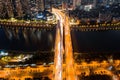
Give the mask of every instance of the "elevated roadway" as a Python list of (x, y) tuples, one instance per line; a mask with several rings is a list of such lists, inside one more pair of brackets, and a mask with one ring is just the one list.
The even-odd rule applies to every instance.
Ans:
[(9, 21), (11, 22), (7, 21), (0, 21), (0, 27), (5, 27), (14, 28), (18, 27), (19, 28), (23, 27), (21, 28), (50, 28), (55, 26), (56, 24), (49, 23), (37, 22), (32, 22), (34, 21), (28, 22), (30, 21), (26, 22), (13, 22)]
[(110, 23), (106, 24), (96, 24), (92, 25), (88, 24), (90, 25), (86, 25), (80, 24), (82, 25), (78, 24), (80, 25), (71, 25), (70, 29), (71, 27), (71, 31), (72, 30), (86, 31), (92, 31), (105, 30), (120, 30), (120, 21), (119, 23), (111, 24), (113, 23), (109, 24)]
[(56, 28), (56, 34), (55, 47), (55, 51), (54, 64), (54, 71), (53, 75), (54, 73), (53, 80), (63, 80), (63, 50), (64, 52), (63, 45), (63, 27), (62, 23), (63, 25), (62, 21), (62, 17), (58, 14), (55, 12), (54, 13), (54, 9), (53, 8), (53, 12), (56, 16), (58, 20), (57, 19), (58, 22)]
[[(66, 80), (77, 80), (74, 67), (73, 53), (72, 46), (71, 38), (70, 31), (70, 27), (68, 15), (67, 17), (66, 14), (62, 13), (60, 10), (52, 8), (54, 9), (52, 10), (53, 12), (57, 17), (60, 22), (60, 25), (61, 37), (63, 40), (63, 31), (64, 31), (65, 45), (65, 63), (66, 65), (65, 70), (65, 74)], [(61, 79), (60, 79), (58, 80), (63, 80)], [(56, 78), (55, 80), (57, 80)]]
[(62, 73), (64, 71), (62, 71), (63, 57), (63, 51), (62, 53), (63, 47), (62, 46), (63, 42), (61, 36), (60, 23), (60, 21), (58, 21), (58, 23), (56, 27), (58, 27), (56, 29), (56, 33), (55, 46), (55, 50), (54, 63), (54, 74), (53, 72), (54, 75), (53, 80), (63, 80)]

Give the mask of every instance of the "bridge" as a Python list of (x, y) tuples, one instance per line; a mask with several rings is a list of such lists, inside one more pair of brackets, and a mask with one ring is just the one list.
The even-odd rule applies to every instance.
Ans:
[[(55, 22), (48, 22), (42, 21), (44, 22), (36, 21), (28, 21), (20, 20), (16, 21), (8, 20), (0, 20), (0, 28), (5, 28), (5, 27), (13, 29), (19, 28), (26, 29), (31, 29), (35, 28), (40, 29), (50, 30), (54, 28), (56, 28), (54, 27), (58, 24)], [(72, 24), (69, 20), (69, 24), (70, 30), (83, 31), (91, 31), (106, 30), (120, 30), (120, 22), (116, 23), (110, 23), (96, 24), (90, 25), (92, 24), (79, 24), (78, 22), (73, 24), (73, 22)], [(62, 18), (61, 16), (60, 20)], [(55, 14), (56, 16), (56, 13)], [(58, 16), (57, 17), (58, 19)]]
[(48, 29), (52, 28), (56, 26), (56, 24), (49, 23), (41, 22), (27, 21), (18, 21), (14, 22), (10, 21), (0, 21), (0, 28), (8, 27), (9, 28), (21, 28), (25, 29), (34, 28), (41, 29), (39, 28), (43, 29), (42, 28)]
[[(61, 54), (62, 56), (64, 52), (65, 58), (65, 65), (66, 63), (65, 73), (64, 75), (66, 80), (77, 80), (76, 74), (75, 73), (74, 62), (73, 57), (72, 44), (70, 32), (70, 27), (69, 20), (68, 16), (67, 16), (57, 9), (53, 9), (53, 13), (56, 14), (56, 15), (60, 22), (58, 23), (60, 24), (58, 28), (59, 30), (59, 35), (55, 38), (60, 40), (57, 42), (57, 45), (56, 47), (59, 49), (56, 50), (59, 50), (55, 52), (55, 55), (58, 55), (56, 56), (55, 57), (55, 61), (56, 59), (54, 66), (55, 64), (55, 71), (54, 71), (56, 75), (54, 76), (54, 80), (62, 80), (63, 78), (62, 73), (63, 71), (62, 64), (61, 64), (63, 60), (63, 57), (59, 55)], [(64, 35), (65, 47), (65, 49), (63, 49), (63, 35)], [(58, 46), (59, 44), (59, 47), (57, 47)], [(64, 30), (64, 34), (63, 33)], [(57, 70), (56, 68), (57, 66)]]
[[(114, 24), (105, 24), (89, 25), (70, 25), (69, 17), (65, 14), (61, 12), (61, 11), (57, 9), (53, 9), (53, 12), (57, 17), (59, 21), (58, 23), (57, 30), (58, 30), (56, 36), (55, 56), (54, 61), (55, 59), (54, 68), (54, 73), (53, 80), (64, 80), (62, 79), (71, 80), (77, 80), (77, 74), (78, 76), (80, 72), (80, 76), (83, 72), (84, 75), (84, 69), (86, 69), (88, 67), (92, 66), (93, 67), (102, 67), (100, 66), (106, 65), (106, 63), (104, 64), (104, 62), (99, 65), (99, 62), (98, 64), (94, 63), (90, 64), (90, 65), (88, 64), (82, 64), (81, 67), (83, 66), (83, 68), (81, 70), (78, 70), (78, 66), (79, 68), (80, 66), (81, 65), (76, 65), (73, 59), (73, 53), (72, 44), (70, 32), (70, 28), (72, 30), (78, 29), (82, 31), (90, 31), (107, 30), (113, 30), (120, 29), (120, 23)], [(111, 75), (109, 76), (113, 76), (115, 75), (110, 72), (110, 71), (105, 68), (102, 69), (98, 71), (99, 70), (94, 70), (94, 73), (102, 74), (102, 73), (99, 73), (103, 71), (106, 73), (103, 73), (104, 74)], [(63, 60), (63, 55), (65, 55), (65, 67), (62, 66)], [(89, 67), (85, 74), (88, 75), (90, 74), (90, 69)], [(63, 43), (60, 41), (63, 41), (63, 34), (64, 36), (64, 41), (65, 45), (63, 49)], [(86, 67), (84, 66), (86, 65)], [(77, 73), (77, 69), (78, 71)]]
[(43, 50), (49, 51), (53, 51), (54, 47), (55, 34), (56, 30), (56, 24), (49, 23), (45, 22), (38, 21), (34, 22), (36, 21), (16, 21), (6, 20), (8, 21), (3, 20), (1, 21), (0, 22), (0, 27), (1, 33), (2, 33), (4, 34), (0, 34), (3, 36), (1, 40), (0, 39), (1, 43), (4, 42), (4, 43), (0, 45), (0, 48), (3, 49), (5, 48), (7, 50), (13, 50), (28, 51), (28, 50), (33, 51), (39, 50), (40, 51), (45, 51)]
[(104, 24), (100, 24), (90, 25), (91, 24), (87, 25), (81, 25), (83, 24), (77, 25), (71, 25), (70, 29), (71, 27), (71, 30), (82, 31), (92, 31), (105, 30), (120, 30), (120, 22), (116, 23), (110, 23), (106, 24), (108, 23)]

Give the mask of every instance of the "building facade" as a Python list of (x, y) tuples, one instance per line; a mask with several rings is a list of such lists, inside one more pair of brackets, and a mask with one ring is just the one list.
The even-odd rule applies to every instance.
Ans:
[(17, 0), (15, 1), (17, 14), (18, 17), (22, 17), (23, 16), (23, 12), (22, 7), (20, 0)]
[(11, 0), (4, 0), (4, 3), (3, 3), (5, 6), (8, 17), (10, 18), (14, 17), (13, 9)]
[(76, 8), (78, 6), (84, 5), (82, 6), (87, 5), (92, 5), (92, 7), (96, 7), (96, 6), (98, 2), (98, 0), (73, 0), (73, 7)]
[(9, 18), (15, 17), (16, 18), (20, 18), (24, 16), (25, 15), (30, 15), (34, 16), (34, 14), (36, 14), (40, 11), (44, 11), (45, 9), (45, 2), (48, 0), (3, 0), (5, 1), (1, 0), (0, 1), (0, 13), (1, 15), (0, 16), (3, 16), (3, 11), (5, 13), (5, 17), (6, 16)]
[(38, 11), (42, 11), (45, 10), (45, 0), (36, 0), (36, 7)]
[(3, 4), (3, 0), (0, 0), (0, 15), (1, 13), (0, 17), (2, 17), (3, 11), (3, 6), (4, 8)]

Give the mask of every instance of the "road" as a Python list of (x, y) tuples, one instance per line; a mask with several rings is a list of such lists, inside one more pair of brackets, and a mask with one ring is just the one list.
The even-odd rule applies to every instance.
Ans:
[(54, 75), (53, 80), (63, 80), (63, 75), (62, 77), (63, 71), (62, 65), (63, 63), (63, 25), (61, 25), (62, 23), (62, 17), (58, 15), (58, 14), (54, 12), (54, 13), (56, 16), (58, 20), (56, 28), (56, 33), (55, 46), (55, 51), (54, 64)]
[[(74, 66), (73, 53), (72, 44), (70, 32), (70, 25), (69, 21), (70, 23), (68, 16), (67, 18), (66, 14), (61, 12), (60, 10), (52, 8), (54, 9), (52, 10), (54, 14), (55, 14), (57, 18), (60, 22), (59, 21), (60, 25), (60, 31), (61, 35), (60, 33), (61, 37), (59, 38), (62, 38), (61, 40), (63, 41), (63, 27), (64, 29), (64, 31), (65, 35), (64, 33), (65, 39), (65, 61), (66, 67), (65, 71), (66, 75), (65, 73), (66, 80), (77, 80), (76, 77)], [(63, 50), (63, 45), (61, 47)], [(59, 75), (56, 76), (61, 77)], [(57, 80), (61, 80), (63, 79), (59, 79)], [(56, 80), (58, 79), (53, 79)]]
[(56, 29), (56, 33), (55, 46), (55, 51), (54, 64), (54, 75), (53, 79), (56, 80), (62, 80), (62, 67), (63, 57), (62, 48), (62, 44), (63, 40), (62, 42), (61, 38), (60, 34), (61, 35), (60, 27), (60, 23), (58, 20), (57, 28)]

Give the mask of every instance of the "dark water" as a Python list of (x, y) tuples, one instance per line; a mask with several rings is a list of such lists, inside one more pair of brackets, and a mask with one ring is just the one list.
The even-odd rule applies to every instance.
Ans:
[(18, 29), (14, 30), (6, 28), (1, 28), (0, 31), (0, 49), (5, 50), (10, 50), (25, 51), (52, 51), (54, 49), (55, 37), (55, 29), (51, 30), (47, 30), (43, 29), (40, 30), (36, 29), (28, 29), (24, 30), (22, 29)]
[[(54, 50), (55, 40), (55, 29), (48, 30), (40, 29), (42, 30), (32, 29), (28, 29), (24, 30), (20, 29), (15, 30), (9, 29), (5, 29), (1, 28), (0, 31), (0, 49), (9, 50), (27, 51), (50, 51)], [(71, 30), (72, 41), (73, 45), (73, 51), (76, 52), (82, 53), (83, 52), (89, 53), (92, 52), (100, 52), (98, 53), (106, 52), (110, 53), (115, 52), (120, 52), (120, 31), (118, 30), (99, 31), (94, 31), (84, 32)]]
[(72, 30), (71, 33), (73, 45), (73, 51), (76, 52), (81, 53), (83, 52), (88, 53), (92, 52), (93, 53), (105, 53), (103, 52), (109, 53), (113, 53), (120, 52), (120, 32), (119, 30), (115, 30), (101, 31), (92, 31), (86, 32), (76, 31)]

